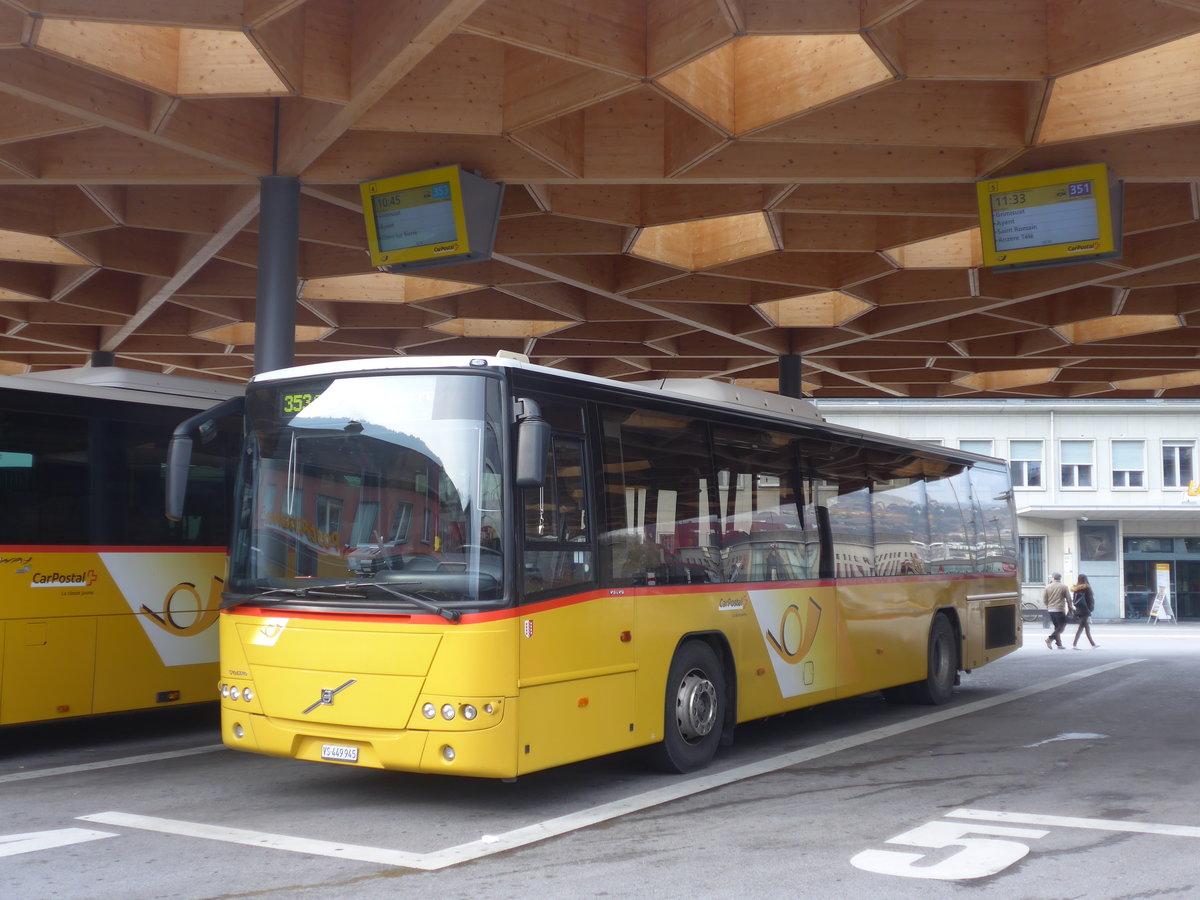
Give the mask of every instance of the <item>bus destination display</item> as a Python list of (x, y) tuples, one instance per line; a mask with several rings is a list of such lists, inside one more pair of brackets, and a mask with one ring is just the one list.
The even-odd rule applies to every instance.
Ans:
[(1106, 165), (1097, 164), (987, 180), (977, 184), (984, 265), (998, 268), (1024, 268), (1114, 258), (1120, 255), (1120, 223), (1118, 190), (1114, 190)]

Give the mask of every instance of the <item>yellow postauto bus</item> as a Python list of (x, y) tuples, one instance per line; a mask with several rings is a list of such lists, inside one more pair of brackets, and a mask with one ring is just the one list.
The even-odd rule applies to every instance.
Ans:
[(805, 402), (706, 381), (624, 383), (552, 370), (509, 358), (396, 358), (291, 368), (253, 378), (246, 395), (246, 432), (227, 587), (220, 621), (223, 740), (232, 748), (284, 757), (411, 771), (505, 778), (631, 748), (646, 747), (663, 768), (683, 772), (704, 767), (740, 722), (877, 690), (896, 702), (944, 703), (964, 673), (1010, 653), (1021, 643), (1014, 518), (1007, 469), (999, 460), (829, 425)]
[(167, 451), (175, 426), (224, 398), (240, 395), (241, 387), (182, 377), (105, 367), (0, 377), (0, 726), (216, 700), (217, 615), (223, 583), (234, 468), (242, 434), (236, 421), (225, 422), (197, 452), (189, 479), (191, 490), (186, 518), (169, 524), (161, 514)]

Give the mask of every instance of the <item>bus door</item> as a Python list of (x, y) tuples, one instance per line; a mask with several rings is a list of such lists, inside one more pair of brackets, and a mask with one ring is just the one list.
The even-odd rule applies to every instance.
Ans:
[(519, 670), (520, 674), (518, 769), (530, 771), (618, 750), (630, 745), (634, 688), (634, 600), (622, 592), (598, 594), (591, 469), (583, 433), (584, 409), (580, 406), (537, 397), (542, 415), (552, 426), (544, 485), (521, 489), (520, 574)]

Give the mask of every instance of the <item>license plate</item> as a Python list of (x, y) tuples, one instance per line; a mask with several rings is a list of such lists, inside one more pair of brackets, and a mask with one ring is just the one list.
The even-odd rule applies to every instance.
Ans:
[(344, 746), (340, 745), (324, 744), (321, 748), (321, 760), (344, 762), (358, 762), (358, 748), (353, 746)]

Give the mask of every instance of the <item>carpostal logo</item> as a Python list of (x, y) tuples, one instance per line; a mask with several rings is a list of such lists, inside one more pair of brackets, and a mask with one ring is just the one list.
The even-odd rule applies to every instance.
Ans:
[(745, 609), (746, 602), (744, 597), (722, 597), (718, 603), (718, 611), (737, 611)]
[(81, 572), (63, 573), (56, 572), (48, 573), (35, 572), (32, 574), (31, 587), (36, 588), (51, 588), (90, 587), (97, 579), (95, 569), (89, 569)]

